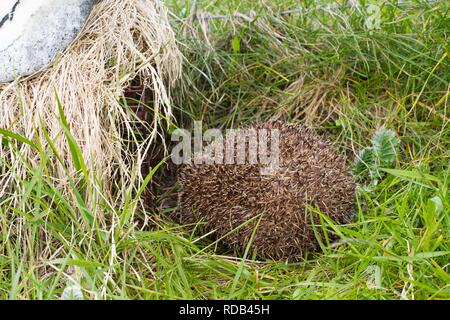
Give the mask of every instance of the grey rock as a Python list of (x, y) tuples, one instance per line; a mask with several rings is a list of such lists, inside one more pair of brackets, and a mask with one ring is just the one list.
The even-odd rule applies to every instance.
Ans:
[(0, 83), (12, 81), (18, 77), (32, 74), (50, 65), (56, 56), (70, 45), (82, 28), (91, 10), (95, 0), (0, 0), (0, 56)]

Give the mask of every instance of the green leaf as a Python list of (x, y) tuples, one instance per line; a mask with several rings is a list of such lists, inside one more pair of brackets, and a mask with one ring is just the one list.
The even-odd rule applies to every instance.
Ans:
[(392, 169), (384, 168), (380, 168), (380, 170), (397, 177), (407, 179), (416, 179), (420, 181), (424, 181), (428, 182), (431, 181), (440, 183), (440, 179), (434, 176), (420, 172), (420, 171), (415, 170), (407, 171), (409, 170)]
[(374, 135), (372, 139), (372, 144), (376, 155), (380, 163), (380, 167), (389, 167), (395, 162), (397, 154), (397, 148), (400, 142), (395, 133), (391, 130), (384, 127), (377, 131)]
[(375, 133), (371, 140), (371, 145), (361, 150), (356, 159), (354, 165), (354, 173), (362, 180), (370, 181), (370, 185), (376, 185), (383, 176), (384, 174), (382, 168), (388, 168), (392, 166), (397, 158), (397, 149), (400, 143), (400, 141), (393, 130), (382, 127)]
[(232, 46), (233, 52), (236, 53), (240, 52), (241, 45), (239, 37), (235, 36), (233, 39)]
[[(33, 148), (37, 149), (36, 145), (31, 141), (24, 137), (18, 134), (0, 128), (0, 135), (2, 135), (4, 137), (11, 138), (17, 141), (21, 142), (30, 146)], [(3, 142), (3, 138), (1, 143), (5, 143), (7, 142)]]
[(361, 175), (368, 170), (369, 170), (374, 166), (376, 161), (375, 157), (375, 153), (372, 147), (368, 147), (361, 150), (358, 155), (354, 165), (354, 171), (357, 176)]

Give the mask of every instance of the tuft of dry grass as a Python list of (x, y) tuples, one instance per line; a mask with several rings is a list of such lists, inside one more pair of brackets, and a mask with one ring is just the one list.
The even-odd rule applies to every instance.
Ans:
[[(168, 126), (172, 116), (170, 97), (171, 87), (179, 77), (181, 70), (181, 56), (164, 7), (160, 0), (102, 0), (95, 6), (83, 30), (69, 48), (59, 56), (51, 67), (32, 76), (18, 79), (12, 83), (0, 84), (0, 128), (32, 141), (39, 137), (48, 137), (43, 142), (42, 149), (48, 148), (51, 140), (51, 147), (61, 160), (55, 171), (49, 173), (61, 187), (68, 183), (67, 176), (74, 174), (77, 170), (70, 145), (61, 120), (65, 117), (71, 134), (78, 145), (89, 176), (104, 180), (111, 190), (113, 184), (112, 179), (127, 181), (134, 179), (138, 182), (142, 180), (139, 173), (132, 178), (132, 168), (139, 168), (149, 144), (155, 141), (162, 126)], [(9, 169), (0, 171), (0, 197), (10, 190), (21, 190), (20, 180), (25, 173), (25, 162), (37, 165), (42, 160), (42, 154), (32, 145), (23, 142), (17, 150), (9, 144), (0, 144), (0, 156), (8, 162)], [(140, 123), (147, 126), (150, 134), (143, 139), (136, 139), (133, 124), (142, 121), (120, 103), (122, 95), (133, 79), (138, 77), (144, 86), (152, 89), (153, 103), (150, 107), (153, 117), (149, 123)], [(129, 143), (136, 144), (132, 149), (123, 145), (122, 137), (127, 137)], [(59, 105), (64, 115), (60, 114)]]
[(288, 87), (279, 97), (283, 112), (291, 115), (292, 119), (296, 121), (300, 120), (304, 120), (305, 124), (310, 127), (316, 127), (325, 123), (328, 121), (335, 120), (341, 112), (342, 99), (352, 100), (353, 93), (349, 88), (342, 84), (345, 73), (342, 68), (325, 79), (316, 76), (309, 80), (306, 76), (302, 76), (291, 84)]

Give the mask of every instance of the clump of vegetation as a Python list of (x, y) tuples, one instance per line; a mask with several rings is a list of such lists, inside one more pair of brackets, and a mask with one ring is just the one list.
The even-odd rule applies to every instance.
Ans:
[(398, 148), (400, 141), (392, 130), (382, 127), (373, 136), (371, 141), (372, 145), (361, 150), (356, 159), (354, 166), (354, 171), (361, 181), (368, 180), (372, 185), (376, 185), (384, 175), (384, 172), (380, 169), (391, 167), (397, 158)]
[(279, 130), (279, 168), (270, 175), (261, 175), (261, 169), (265, 164), (213, 164), (185, 165), (180, 169), (179, 180), (181, 185), (180, 202), (182, 222), (203, 222), (204, 231), (223, 241), (228, 246), (243, 253), (248, 246), (257, 257), (287, 260), (302, 257), (306, 250), (319, 248), (317, 233), (312, 225), (320, 223), (321, 212), (337, 223), (348, 223), (354, 211), (355, 185), (344, 158), (335, 151), (327, 140), (303, 127), (291, 125), (281, 122), (254, 125), (247, 129)]

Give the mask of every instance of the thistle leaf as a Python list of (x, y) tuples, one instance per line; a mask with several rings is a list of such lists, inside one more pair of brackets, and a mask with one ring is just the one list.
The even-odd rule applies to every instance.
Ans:
[(382, 127), (374, 135), (371, 140), (371, 146), (365, 148), (360, 151), (354, 164), (354, 173), (362, 180), (369, 180), (371, 185), (376, 185), (385, 173), (380, 170), (382, 168), (388, 168), (392, 166), (397, 158), (397, 149), (400, 143), (400, 141), (393, 130)]
[(377, 131), (374, 135), (372, 139), (372, 143), (376, 156), (379, 161), (380, 167), (390, 167), (397, 158), (397, 148), (400, 143), (400, 141), (392, 130), (383, 127)]
[(365, 172), (370, 171), (370, 170), (375, 164), (376, 159), (375, 154), (375, 153), (372, 147), (368, 147), (361, 150), (358, 155), (354, 165), (354, 171), (357, 176), (363, 175)]

